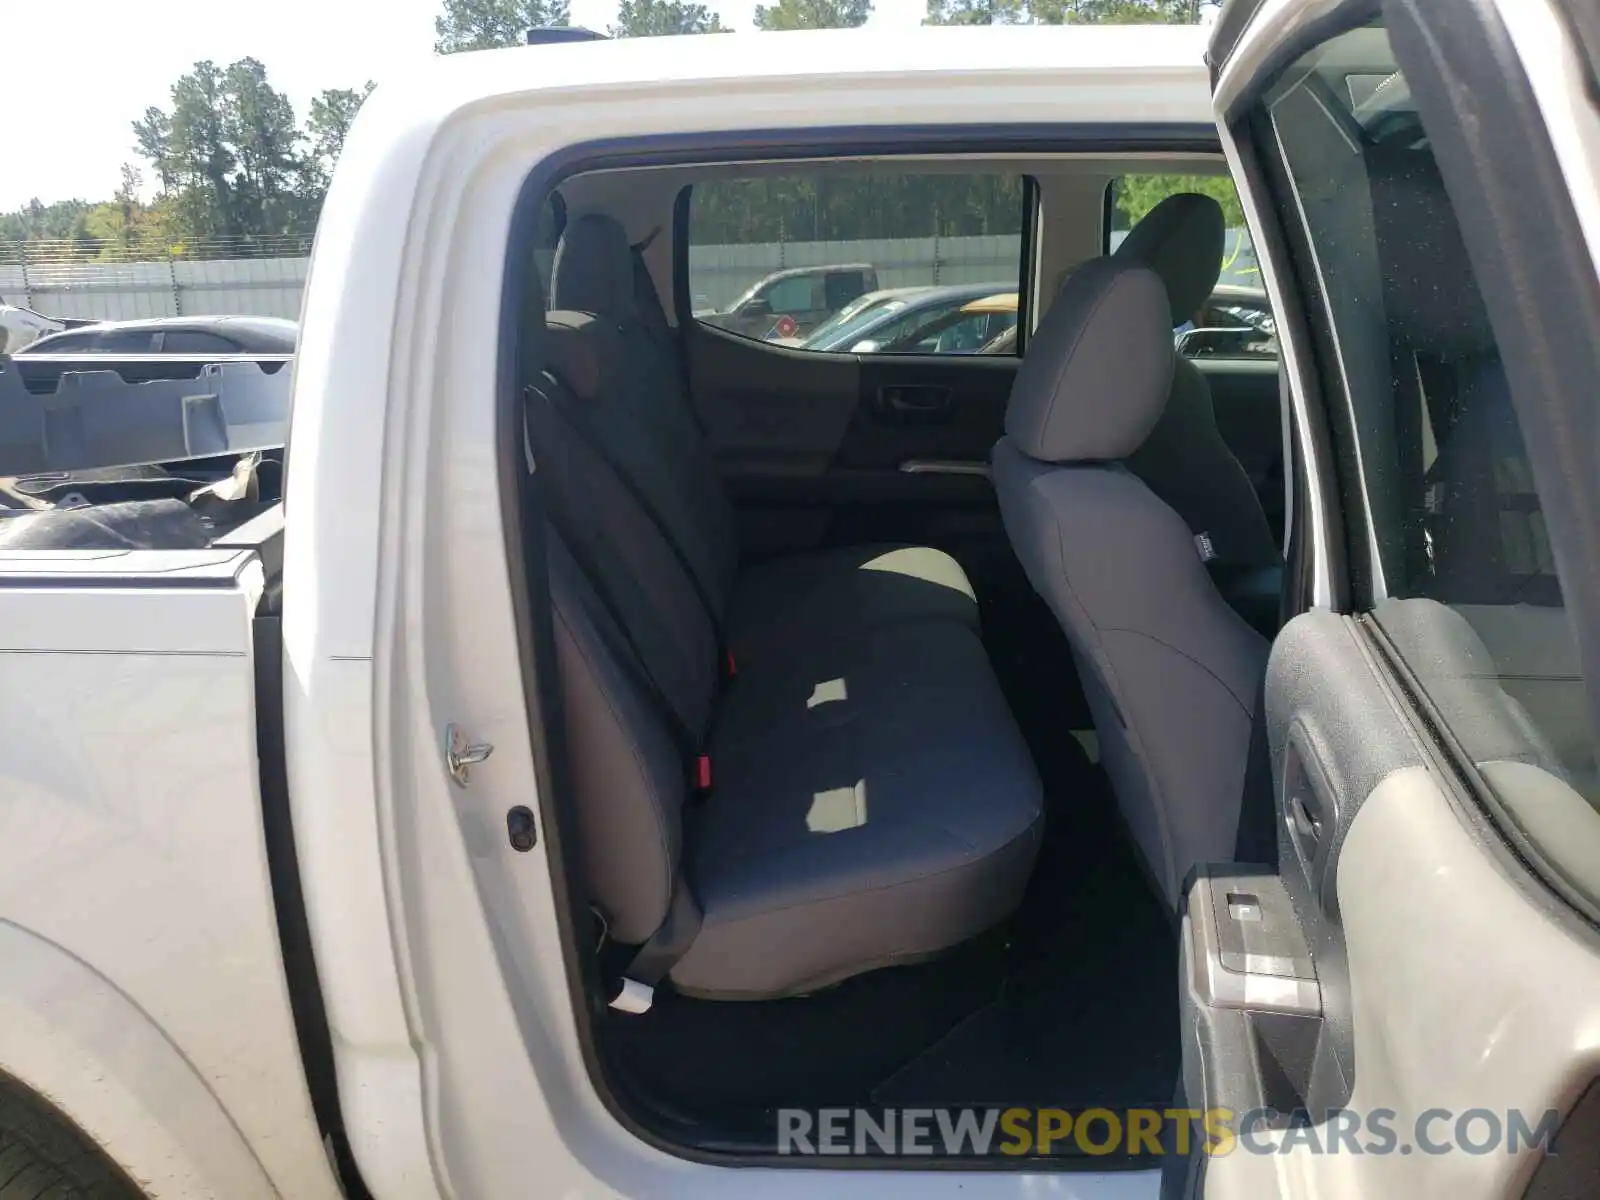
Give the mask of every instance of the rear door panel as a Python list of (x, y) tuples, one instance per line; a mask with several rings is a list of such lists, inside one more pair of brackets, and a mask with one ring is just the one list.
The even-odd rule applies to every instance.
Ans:
[(685, 340), (695, 404), (711, 436), (722, 474), (738, 507), (743, 548), (752, 555), (799, 551), (833, 543), (885, 540), (914, 541), (955, 549), (962, 543), (1003, 537), (986, 471), (990, 449), (1002, 434), (1005, 406), (1018, 361), (1011, 356), (923, 356), (820, 354), (749, 340), (691, 322)]

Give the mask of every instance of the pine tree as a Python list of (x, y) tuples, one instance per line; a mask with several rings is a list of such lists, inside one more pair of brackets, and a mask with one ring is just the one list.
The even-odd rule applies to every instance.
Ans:
[(528, 28), (544, 26), (567, 26), (570, 19), (569, 0), (444, 0), (442, 12), (435, 18), (436, 49), (440, 54), (523, 45)]
[(726, 32), (727, 28), (721, 24), (719, 16), (705, 5), (677, 0), (620, 0), (616, 23), (609, 28), (609, 35), (615, 38), (661, 36)]
[(754, 11), (754, 24), (758, 30), (792, 30), (860, 27), (872, 13), (872, 0), (777, 0), (772, 6), (758, 4)]

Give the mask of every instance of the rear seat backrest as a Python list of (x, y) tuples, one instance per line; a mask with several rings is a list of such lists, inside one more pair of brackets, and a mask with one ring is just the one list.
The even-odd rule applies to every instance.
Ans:
[(546, 317), (550, 370), (581, 405), (574, 414), (606, 459), (625, 476), (683, 558), (715, 621), (723, 620), (732, 583), (734, 558), (708, 529), (715, 530), (715, 512), (725, 505), (702, 439), (686, 422), (672, 420), (666, 411), (674, 401), (659, 388), (649, 363), (625, 331), (605, 318), (585, 313), (556, 311)]
[(604, 214), (589, 213), (571, 222), (557, 252), (552, 281), (552, 331), (558, 338), (576, 314), (588, 314), (610, 331), (602, 341), (598, 404), (594, 412), (596, 426), (619, 461), (626, 466), (696, 570), (722, 617), (739, 563), (733, 509), (722, 487), (710, 446), (693, 411), (679, 358), (647, 272), (641, 272), (622, 225)]
[[(662, 922), (683, 869), (682, 818), (693, 748), (706, 734), (720, 680), (715, 631), (694, 584), (633, 492), (578, 423), (598, 414), (628, 380), (619, 330), (574, 314), (552, 314), (548, 322), (526, 331), (535, 360), (548, 363), (552, 371), (525, 397), (542, 501), (553, 529), (548, 557), (557, 654), (585, 868), (592, 899), (618, 942), (645, 942)], [(636, 440), (639, 450), (666, 450), (645, 436)]]
[(597, 577), (588, 582), (601, 603), (616, 610), (610, 616), (625, 627), (627, 638), (642, 660), (639, 665), (660, 690), (678, 720), (692, 732), (703, 733), (718, 684), (716, 636), (694, 586), (624, 482), (574, 424), (583, 414), (572, 410), (589, 402), (575, 396), (563, 396), (561, 387), (551, 383), (545, 404), (535, 404), (532, 418), (545, 503), (560, 533), (568, 540), (575, 561)]

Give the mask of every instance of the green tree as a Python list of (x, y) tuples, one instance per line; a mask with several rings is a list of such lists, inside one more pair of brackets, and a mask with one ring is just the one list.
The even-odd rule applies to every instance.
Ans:
[(659, 36), (726, 32), (728, 28), (721, 24), (719, 16), (705, 5), (677, 0), (621, 0), (618, 8), (617, 21), (607, 31), (613, 38)]
[(172, 171), (173, 165), (170, 158), (171, 119), (162, 109), (153, 106), (147, 108), (143, 117), (133, 122), (132, 126), (137, 153), (151, 163), (157, 171), (159, 188), (163, 192), (171, 192), (178, 184)]
[(1041, 24), (1193, 24), (1198, 22), (1203, 4), (1198, 0), (1031, 0), (1032, 19)]
[(304, 186), (308, 192), (319, 197), (325, 191), (350, 129), (360, 108), (376, 85), (370, 80), (362, 89), (326, 89), (312, 99), (305, 131), (308, 148), (302, 167)]
[(526, 29), (541, 26), (567, 26), (570, 19), (570, 0), (443, 0), (443, 10), (435, 19), (436, 51), (443, 54), (465, 51), (524, 45)]
[(1139, 174), (1120, 177), (1114, 185), (1112, 226), (1114, 231), (1129, 229), (1165, 198), (1176, 193), (1196, 192), (1210, 196), (1218, 201), (1222, 208), (1229, 228), (1240, 228), (1246, 223), (1235, 184), (1228, 175)]
[(928, 0), (926, 25), (1047, 24), (1193, 24), (1199, 21), (1202, 11), (1215, 7), (1215, 0)]
[(90, 204), (82, 199), (59, 201), (47, 205), (35, 197), (17, 211), (0, 215), (0, 240), (13, 241), (31, 241), (47, 239), (78, 239), (86, 236), (85, 223)]
[(275, 235), (297, 232), (305, 214), (299, 210), (303, 163), (297, 147), (302, 138), (290, 98), (270, 87), (264, 65), (251, 57), (232, 64), (224, 73), (221, 113), (222, 136), (237, 166), (230, 182), (230, 206), (235, 227), (239, 233)]
[[(315, 226), (333, 167), (354, 116), (372, 88), (326, 90), (313, 99), (306, 127), (302, 130), (289, 97), (273, 88), (260, 61), (246, 57), (224, 69), (209, 61), (198, 63), (171, 87), (171, 109), (151, 108), (132, 125), (136, 150), (154, 169), (158, 183), (158, 201), (137, 214), (147, 233), (173, 245), (199, 238), (309, 235)], [(100, 213), (99, 224), (122, 229), (113, 213)]]
[(860, 27), (872, 13), (872, 0), (776, 0), (772, 5), (757, 4), (754, 11), (754, 26), (760, 30), (792, 30)]
[(1026, 23), (1030, 15), (1026, 0), (928, 0), (926, 17), (923, 23), (929, 25), (993, 25)]
[(238, 163), (225, 137), (223, 71), (209, 60), (198, 62), (192, 70), (171, 87), (172, 111), (165, 115), (167, 134), (155, 164), (159, 174), (174, 179), (179, 212), (187, 229), (201, 236), (232, 235), (238, 231), (230, 185)]

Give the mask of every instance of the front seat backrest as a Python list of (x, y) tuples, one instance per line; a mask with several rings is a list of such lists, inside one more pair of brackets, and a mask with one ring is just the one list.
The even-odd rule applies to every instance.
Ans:
[[(1218, 430), (1211, 390), (1204, 374), (1190, 361), (1180, 358), (1175, 364), (1167, 405), (1155, 428), (1127, 465), (1186, 520), (1193, 534), (1207, 534), (1218, 562), (1224, 566), (1261, 567), (1279, 562), (1279, 555), (1259, 497), (1246, 473)], [(1136, 224), (1112, 256), (1119, 261), (1152, 269), (1165, 285), (1173, 329), (1192, 319), (1209, 300), (1220, 278), (1226, 239), (1226, 221), (1220, 205), (1213, 198), (1194, 192), (1168, 196)]]
[(1174, 359), (1166, 291), (1154, 271), (1110, 258), (1089, 262), (1072, 276), (1039, 327), (1017, 374), (1006, 415), (1006, 435), (993, 450), (993, 473), (1007, 534), (1036, 591), (1047, 601), (1069, 639), (1099, 735), (1101, 756), (1130, 831), (1169, 904), (1176, 906), (1184, 877), (1193, 863), (1233, 859), (1252, 718), (1269, 645), (1217, 594), (1188, 524), (1124, 465), (1157, 425), (1166, 403)]

